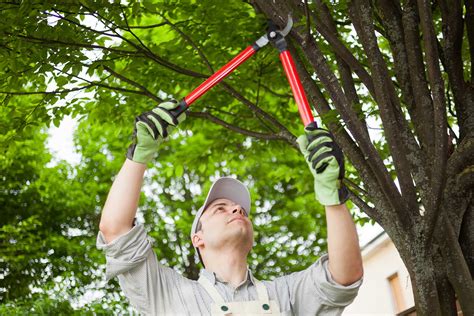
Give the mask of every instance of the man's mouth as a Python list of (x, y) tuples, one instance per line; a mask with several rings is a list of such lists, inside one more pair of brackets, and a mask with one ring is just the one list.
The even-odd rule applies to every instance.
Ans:
[(244, 218), (240, 217), (234, 217), (236, 218), (232, 218), (228, 223), (230, 223), (234, 221), (239, 220), (245, 222)]

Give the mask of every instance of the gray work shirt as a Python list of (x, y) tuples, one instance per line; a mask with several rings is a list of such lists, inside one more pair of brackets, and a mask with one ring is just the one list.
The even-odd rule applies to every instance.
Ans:
[[(97, 247), (105, 251), (106, 259), (106, 280), (118, 276), (120, 286), (132, 305), (143, 314), (152, 315), (210, 315), (210, 306), (213, 302), (210, 296), (198, 282), (184, 277), (174, 270), (159, 263), (155, 253), (152, 248), (152, 240), (147, 235), (143, 225), (136, 225), (130, 231), (107, 244), (103, 235), (99, 232), (97, 240)], [(283, 315), (340, 315), (345, 307), (353, 301), (362, 282), (362, 279), (349, 286), (344, 286), (337, 283), (332, 279), (327, 266), (327, 255), (324, 255), (307, 269), (276, 278), (272, 281), (262, 281), (268, 292), (270, 300), (276, 300)], [(258, 299), (252, 273), (249, 269), (247, 279), (236, 288), (218, 279), (217, 275), (203, 268), (200, 273), (209, 279), (215, 286), (226, 302), (233, 301), (248, 301)]]

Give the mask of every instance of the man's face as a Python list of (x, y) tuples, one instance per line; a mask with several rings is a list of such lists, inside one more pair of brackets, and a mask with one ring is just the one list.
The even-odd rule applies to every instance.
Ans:
[(251, 250), (253, 243), (253, 226), (247, 215), (246, 211), (239, 205), (228, 199), (215, 199), (206, 209), (200, 218), (201, 226), (200, 234), (204, 242), (204, 247), (217, 250), (235, 246), (240, 247), (248, 252)]

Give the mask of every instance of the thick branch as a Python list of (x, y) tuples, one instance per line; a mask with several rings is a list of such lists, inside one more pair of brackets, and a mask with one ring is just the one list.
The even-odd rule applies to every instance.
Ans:
[(315, 1), (317, 8), (320, 13), (321, 19), (318, 19), (312, 11), (311, 13), (315, 22), (316, 28), (331, 46), (337, 56), (344, 60), (364, 84), (371, 95), (375, 98), (375, 91), (373, 81), (371, 76), (365, 69), (364, 67), (349, 50), (339, 38), (337, 33), (331, 25), (335, 26), (335, 21), (329, 13), (329, 10), (326, 4), (319, 0)]
[[(424, 151), (420, 149), (408, 127), (402, 113), (396, 110), (394, 111), (404, 127), (401, 134), (412, 156), (408, 159), (414, 180), (419, 189), (422, 201), (427, 202), (430, 198), (430, 185), (426, 167), (428, 159), (432, 153), (433, 150), (431, 134), (432, 130), (430, 125), (425, 123), (427, 113), (423, 113), (419, 111), (414, 99), (412, 82), (410, 78), (408, 51), (413, 49), (412, 47), (408, 48), (405, 44), (404, 37), (405, 32), (403, 28), (401, 9), (399, 5), (389, 0), (382, 0), (376, 2), (381, 13), (378, 17), (386, 32), (386, 36), (389, 41), (393, 56), (396, 76), (400, 84), (400, 88), (411, 117), (412, 117), (413, 125), (419, 140)], [(397, 97), (392, 90), (391, 96), (393, 104), (398, 104)], [(418, 207), (414, 201), (410, 208), (416, 210)], [(428, 99), (429, 101), (429, 93), (425, 84), (424, 88), (427, 92)], [(431, 121), (428, 115), (428, 122)]]
[(414, 99), (413, 107), (407, 104), (410, 115), (415, 123), (414, 128), (419, 138), (422, 149), (428, 157), (433, 157), (434, 143), (432, 133), (434, 127), (433, 108), (432, 101), (426, 77), (425, 67), (423, 61), (423, 54), (420, 43), (420, 36), (418, 27), (419, 21), (415, 0), (407, 0), (402, 13), (402, 19), (405, 45), (407, 54), (407, 63)]
[[(362, 110), (355, 86), (355, 83), (353, 79), (350, 66), (340, 56), (336, 54), (336, 60), (342, 83), (343, 89), (348, 101), (352, 106), (365, 127), (365, 130), (367, 134), (367, 137), (369, 137), (367, 126)], [(319, 16), (322, 23), (325, 24), (324, 28), (327, 28), (331, 35), (328, 34), (328, 36), (332, 36), (337, 38), (338, 31), (334, 20), (329, 11), (328, 6), (320, 1), (316, 1), (318, 9)], [(369, 88), (369, 92), (374, 92), (373, 87), (373, 83), (368, 73), (367, 74), (369, 80), (372, 85), (371, 90)]]
[[(407, 142), (402, 142), (401, 134), (406, 141), (412, 136), (401, 111), (399, 102), (385, 62), (379, 49), (373, 26), (371, 17), (372, 9), (368, 1), (362, 0), (352, 2), (349, 13), (356, 29), (368, 58), (371, 69), (374, 76), (374, 81), (376, 96), (376, 101), (379, 106), (381, 119), (383, 124), (386, 137), (393, 159), (404, 201), (405, 209), (416, 210), (417, 197), (409, 166), (411, 166), (405, 154), (407, 147)], [(400, 220), (408, 220), (411, 218), (405, 214), (400, 214)], [(410, 148), (413, 156), (420, 154), (415, 148)], [(403, 213), (404, 212), (401, 208), (399, 211)]]
[(441, 245), (440, 249), (445, 260), (447, 274), (448, 278), (456, 293), (464, 315), (474, 315), (474, 302), (472, 299), (474, 296), (474, 283), (468, 267), (464, 259), (462, 251), (457, 238), (450, 223), (446, 216), (446, 213), (441, 213), (438, 219), (436, 227), (439, 231), (436, 235), (436, 241)]
[(451, 1), (441, 0), (438, 2), (441, 10), (442, 19), (443, 43), (444, 45), (443, 50), (439, 50), (439, 54), (443, 53), (445, 58), (444, 58), (452, 89), (455, 94), (459, 94), (460, 90), (464, 88), (464, 80), (462, 54), (463, 28), (462, 7), (461, 0)]
[[(467, 109), (474, 104), (473, 98), (469, 96), (469, 90), (474, 87), (464, 80), (464, 68), (466, 63), (463, 59), (462, 51), (464, 26), (462, 15), (463, 8), (460, 0), (456, 1), (446, 1), (444, 0), (439, 2), (442, 17), (443, 29), (443, 43), (444, 47), (439, 48), (442, 45), (438, 45), (439, 55), (444, 57), (443, 67), (448, 75), (449, 80), (449, 84), (454, 96), (457, 117), (461, 138), (468, 134), (469, 125), (469, 121), (472, 117), (472, 110)], [(468, 12), (470, 3), (466, 2), (466, 27), (469, 23), (468, 18), (472, 12)], [(469, 44), (469, 34), (473, 32), (467, 28), (468, 42)], [(470, 45), (470, 54), (473, 55), (472, 47)], [(471, 57), (471, 69), (473, 63)]]
[(417, 0), (423, 34), (423, 38), (427, 67), (429, 81), (432, 93), (434, 109), (434, 152), (431, 176), (431, 186), (433, 198), (431, 208), (433, 212), (429, 213), (429, 219), (426, 221), (428, 237), (430, 237), (433, 228), (434, 228), (440, 201), (445, 179), (445, 171), (447, 156), (447, 125), (446, 110), (444, 92), (444, 83), (441, 74), (439, 63), (439, 57), (436, 42), (436, 38), (430, 4), (428, 0)]
[(465, 0), (465, 7), (466, 11), (465, 15), (465, 19), (467, 35), (468, 40), (470, 57), (471, 65), (470, 73), (471, 75), (471, 83), (474, 82), (474, 1), (472, 0)]

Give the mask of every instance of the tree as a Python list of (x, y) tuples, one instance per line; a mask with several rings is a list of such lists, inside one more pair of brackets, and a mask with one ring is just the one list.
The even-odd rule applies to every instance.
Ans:
[[(42, 127), (35, 124), (24, 124), (35, 98), (31, 96), (4, 101), (0, 115), (0, 125), (2, 130), (7, 132), (0, 137), (2, 152), (0, 156), (0, 172), (2, 176), (2, 188), (0, 192), (1, 217), (0, 222), (0, 315), (12, 315), (29, 313), (42, 314), (68, 314), (72, 308), (71, 303), (77, 303), (77, 299), (100, 282), (102, 268), (98, 259), (101, 255), (95, 246), (96, 228), (100, 208), (96, 206), (96, 198), (104, 197), (109, 186), (95, 182), (93, 176), (89, 177), (79, 168), (74, 168), (63, 161), (52, 164), (51, 155), (45, 147), (46, 132), (42, 132)], [(84, 307), (81, 311), (101, 311), (98, 306)], [(104, 294), (104, 303), (109, 298)]]
[[(83, 116), (76, 141), (83, 154), (82, 171), (98, 183), (106, 183), (120, 162), (131, 131), (130, 119), (168, 96), (183, 97), (263, 32), (266, 17), (283, 26), (290, 11), (296, 23), (289, 37), (291, 50), (311, 102), (344, 151), (350, 163), (347, 181), (353, 202), (388, 232), (410, 272), (418, 313), (422, 315), (454, 315), (456, 294), (466, 315), (472, 313), (474, 252), (472, 196), (473, 118), (472, 50), (473, 40), (473, 1), (447, 3), (368, 1), (360, 0), (335, 4), (318, 1), (255, 1), (250, 3), (232, 1), (223, 6), (217, 0), (197, 3), (185, 1), (130, 2), (126, 5), (86, 1), (63, 4), (36, 2), (2, 4), (3, 67), (1, 92), (8, 99), (32, 94), (39, 97), (34, 103), (22, 106), (25, 124), (58, 122), (64, 114)], [(263, 274), (273, 275), (305, 267), (324, 246), (323, 210), (314, 203), (310, 175), (296, 149), (295, 136), (303, 132), (275, 50), (265, 49), (190, 108), (182, 132), (164, 145), (151, 171), (150, 188), (141, 210), (156, 239), (159, 259), (193, 277), (197, 272), (187, 235), (192, 216), (199, 206), (199, 197), (209, 177), (225, 173), (244, 175), (256, 201), (255, 223), (259, 232), (250, 263)], [(93, 96), (67, 97), (81, 91), (91, 92)], [(377, 140), (369, 130), (375, 126), (381, 129)], [(56, 87), (46, 90), (48, 82)]]
[[(408, 1), (401, 3), (386, 1), (354, 1), (331, 6), (321, 1), (315, 1), (309, 5), (300, 1), (271, 3), (257, 0), (254, 5), (269, 18), (284, 23), (285, 18), (291, 11), (301, 23), (292, 30), (292, 38), (301, 58), (300, 71), (305, 78), (305, 88), (321, 115), (335, 109), (339, 116), (337, 120), (327, 123), (358, 173), (365, 191), (352, 191), (361, 198), (354, 197), (353, 201), (385, 229), (394, 242), (410, 273), (418, 312), (422, 315), (456, 315), (455, 300), (456, 294), (465, 314), (474, 314), (472, 273), (474, 268), (472, 189), (473, 185), (473, 133), (474, 93), (472, 59), (474, 52), (473, 3), (439, 1), (433, 5), (426, 1)], [(380, 154), (372, 143), (365, 118), (370, 114), (361, 104), (369, 97), (376, 105), (375, 110), (383, 126), (385, 154)], [(355, 31), (358, 45), (349, 39), (349, 32)], [(314, 73), (320, 81), (318, 86), (309, 76)], [(459, 126), (459, 137), (455, 134), (450, 125)], [(329, 45), (331, 53), (321, 51), (323, 45)], [(368, 93), (359, 93), (362, 86)], [(387, 166), (387, 157), (394, 163)]]

